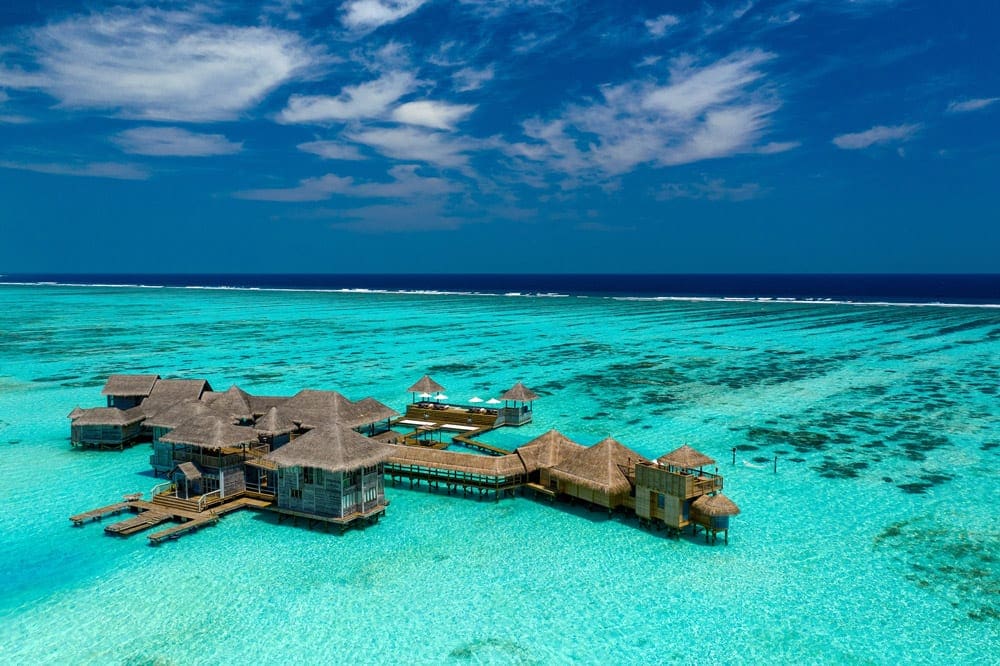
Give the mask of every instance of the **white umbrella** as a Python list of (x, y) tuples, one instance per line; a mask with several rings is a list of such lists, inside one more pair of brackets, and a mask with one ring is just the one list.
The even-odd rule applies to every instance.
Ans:
[(434, 395), (435, 400), (449, 400), (448, 396), (442, 393), (440, 393), (435, 396)]
[(483, 399), (482, 399), (477, 396), (473, 396), (475, 397), (470, 398), (468, 402), (471, 403), (479, 403), (484, 402)]
[(426, 398), (430, 398), (433, 396), (429, 393), (427, 393), (425, 392), (420, 394), (420, 397), (426, 399)]
[(495, 398), (491, 398), (485, 402), (488, 404), (494, 405), (497, 404), (501, 404), (501, 401)]

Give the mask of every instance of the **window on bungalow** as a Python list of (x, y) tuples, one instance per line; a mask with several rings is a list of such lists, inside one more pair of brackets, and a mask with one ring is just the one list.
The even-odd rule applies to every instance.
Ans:
[(308, 484), (313, 484), (314, 482), (313, 469), (307, 467), (303, 469), (303, 483)]

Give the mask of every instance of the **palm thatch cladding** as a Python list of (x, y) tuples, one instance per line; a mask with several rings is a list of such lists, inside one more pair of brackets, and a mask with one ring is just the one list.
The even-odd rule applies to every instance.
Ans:
[(429, 375), (425, 375), (406, 391), (408, 392), (413, 393), (425, 393), (429, 394), (442, 393), (446, 390), (442, 385), (433, 380)]
[(722, 493), (718, 493), (714, 495), (704, 495), (695, 500), (691, 505), (691, 510), (711, 518), (737, 515), (741, 512), (738, 506)]
[(523, 383), (519, 381), (512, 388), (505, 392), (500, 397), (501, 399), (506, 400), (525, 402), (530, 402), (538, 399), (540, 397), (536, 393), (526, 387)]
[(517, 448), (515, 452), (522, 460), (528, 474), (530, 474), (541, 469), (548, 469), (556, 466), (568, 457), (570, 457), (586, 448), (571, 440), (561, 433), (553, 429)]
[(74, 420), (84, 413), (84, 410), (77, 406), (66, 416), (71, 420)]
[(649, 462), (644, 457), (610, 437), (594, 445), (581, 450), (568, 457), (550, 471), (551, 478), (556, 481), (561, 492), (610, 508), (623, 504), (631, 493), (632, 485), (630, 478), (634, 473), (634, 468), (637, 462)]
[(393, 452), (393, 447), (365, 437), (346, 427), (328, 426), (312, 430), (266, 456), (281, 468), (296, 467), (321, 469), (331, 472), (344, 472), (376, 465), (386, 460)]
[(399, 416), (398, 412), (372, 397), (367, 397), (354, 403), (355, 410), (358, 418), (363, 420), (359, 425), (390, 419), (394, 417)]
[(174, 405), (183, 400), (199, 400), (204, 392), (213, 390), (205, 379), (160, 379), (154, 385), (148, 397), (142, 402), (142, 406), (147, 416), (151, 416)]
[(277, 407), (271, 407), (267, 412), (257, 419), (253, 427), (259, 433), (272, 436), (285, 434), (293, 432), (296, 428), (295, 423), (289, 419), (281, 415)]
[(314, 390), (303, 389), (278, 406), (278, 410), (281, 415), (295, 422), (303, 429), (311, 429), (331, 425), (337, 425), (353, 428), (395, 416), (397, 413), (381, 403), (371, 398), (355, 403), (336, 391)]
[(161, 437), (159, 441), (174, 444), (182, 444), (200, 448), (215, 449), (226, 449), (243, 448), (249, 445), (255, 445), (259, 441), (256, 433), (252, 427), (237, 426), (216, 415), (207, 414), (188, 420)]
[(159, 378), (157, 374), (111, 374), (101, 392), (105, 396), (148, 396)]
[(714, 465), (716, 461), (686, 444), (656, 459), (659, 464), (690, 469), (700, 468), (709, 465)]
[(183, 462), (176, 465), (176, 470), (180, 472), (186, 480), (191, 481), (201, 479), (203, 475), (194, 463), (190, 462)]

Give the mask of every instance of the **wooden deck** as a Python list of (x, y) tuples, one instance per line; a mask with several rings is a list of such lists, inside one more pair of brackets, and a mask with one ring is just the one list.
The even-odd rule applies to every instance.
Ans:
[(167, 540), (174, 539), (207, 525), (214, 524), (224, 515), (243, 508), (264, 509), (273, 503), (259, 497), (241, 496), (228, 501), (221, 501), (201, 511), (196, 510), (198, 500), (180, 500), (170, 497), (158, 496), (151, 502), (143, 500), (138, 495), (131, 495), (124, 501), (72, 516), (70, 520), (77, 526), (127, 511), (137, 515), (106, 526), (104, 530), (106, 534), (117, 536), (130, 536), (169, 521), (181, 521), (178, 524), (147, 536), (152, 546)]
[(301, 518), (307, 521), (307, 526), (311, 529), (314, 524), (333, 525), (337, 526), (341, 532), (354, 525), (376, 523), (386, 512), (387, 504), (378, 506), (367, 512), (356, 512), (342, 517), (320, 516), (275, 506), (267, 506), (265, 510), (276, 513), (280, 524), (283, 516), (290, 517), (295, 521)]

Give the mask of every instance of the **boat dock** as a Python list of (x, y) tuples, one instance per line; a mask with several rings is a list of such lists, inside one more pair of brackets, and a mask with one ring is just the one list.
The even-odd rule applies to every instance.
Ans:
[(165, 495), (156, 495), (151, 502), (141, 499), (141, 494), (127, 496), (124, 501), (69, 517), (75, 526), (81, 526), (88, 522), (98, 521), (107, 516), (120, 514), (127, 511), (137, 515), (104, 527), (105, 534), (127, 537), (172, 520), (180, 523), (147, 536), (151, 545), (174, 539), (207, 525), (214, 525), (223, 515), (245, 508), (261, 509), (269, 506), (272, 502), (250, 497), (242, 497), (199, 510), (197, 500), (181, 500)]

